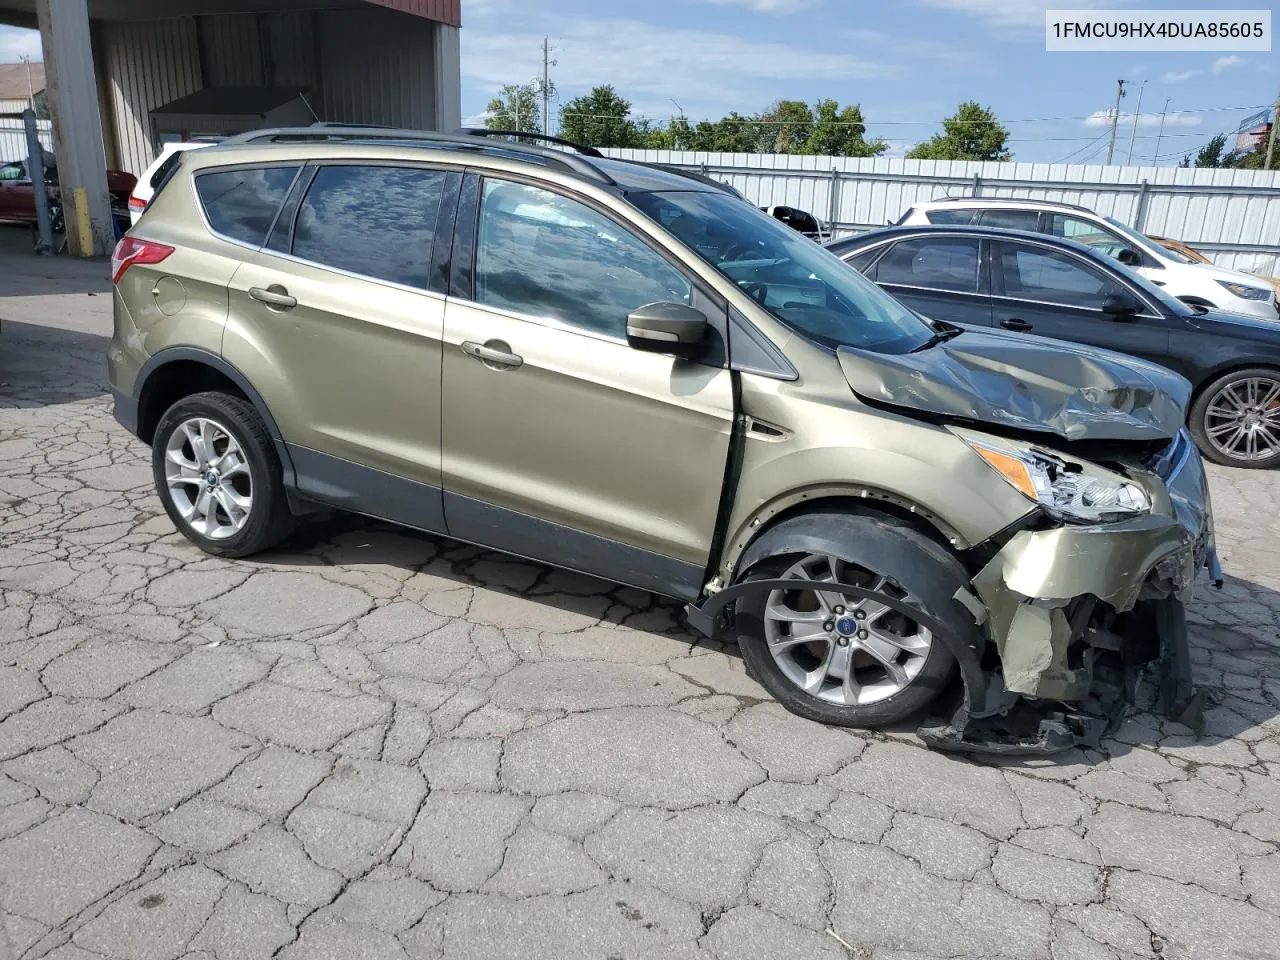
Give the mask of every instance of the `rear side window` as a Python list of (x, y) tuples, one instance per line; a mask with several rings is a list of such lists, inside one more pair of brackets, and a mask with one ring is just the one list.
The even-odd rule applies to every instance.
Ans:
[(299, 258), (365, 276), (424, 289), (428, 287), (433, 237), (446, 174), (436, 170), (382, 166), (323, 166), (318, 170), (297, 215), (292, 251)]
[(215, 232), (253, 246), (260, 246), (264, 241), (278, 210), (299, 170), (298, 166), (245, 168), (201, 174), (195, 178), (196, 190), (210, 224)]
[(1039, 213), (1031, 210), (1020, 210), (989, 209), (981, 211), (977, 222), (984, 226), (1038, 232), (1039, 224)]
[(965, 225), (970, 223), (974, 215), (974, 209), (959, 209), (949, 208), (945, 209), (931, 210), (926, 212), (926, 217), (931, 224), (954, 225)]
[(899, 242), (878, 262), (876, 269), (876, 282), (884, 284), (896, 284), (942, 290), (970, 293), (977, 292), (978, 285), (979, 243), (976, 239), (956, 237), (922, 237)]

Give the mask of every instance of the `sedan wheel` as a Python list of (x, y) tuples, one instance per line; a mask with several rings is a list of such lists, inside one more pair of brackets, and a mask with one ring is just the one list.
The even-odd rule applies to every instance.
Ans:
[(820, 583), (829, 582), (861, 587), (895, 600), (906, 599), (906, 593), (891, 586), (885, 577), (875, 575), (834, 557), (808, 555), (781, 573), (781, 578), (808, 582), (793, 589), (771, 591), (766, 603), (763, 618), (767, 648), (782, 674), (805, 693), (840, 706), (872, 705), (905, 691), (922, 670), (933, 644), (930, 631), (876, 599), (857, 600), (821, 590)]
[(1245, 371), (1242, 375), (1224, 377), (1209, 388), (1197, 406), (1201, 413), (1196, 424), (1207, 454), (1221, 463), (1242, 466), (1267, 466), (1280, 460), (1280, 374), (1258, 371)]

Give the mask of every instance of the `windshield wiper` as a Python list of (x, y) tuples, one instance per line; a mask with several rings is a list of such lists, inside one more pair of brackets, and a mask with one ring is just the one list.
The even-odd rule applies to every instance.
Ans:
[(943, 324), (937, 321), (932, 324), (936, 332), (927, 340), (910, 352), (920, 352), (926, 350), (955, 338), (964, 332), (963, 328)]

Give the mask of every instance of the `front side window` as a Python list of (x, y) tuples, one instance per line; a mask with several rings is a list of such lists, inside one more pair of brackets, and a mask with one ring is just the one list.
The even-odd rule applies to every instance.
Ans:
[(627, 229), (582, 203), (537, 187), (486, 178), (482, 195), (477, 243), (474, 298), (477, 303), (532, 316), (549, 318), (583, 330), (625, 338), (626, 318), (635, 308), (658, 301), (690, 303), (692, 284), (667, 261)]
[(893, 246), (876, 266), (876, 282), (968, 293), (976, 293), (978, 289), (979, 243), (976, 239), (956, 237), (923, 237), (901, 241)]
[(1051, 218), (1050, 233), (1055, 236), (1066, 238), (1093, 248), (1106, 255), (1115, 258), (1130, 245), (1113, 232), (1093, 222), (1069, 215), (1055, 214)]
[(1004, 280), (1005, 293), (1008, 297), (1101, 310), (1108, 295), (1124, 293), (1124, 288), (1105, 274), (1073, 257), (1055, 251), (1002, 242), (998, 259)]
[(298, 166), (244, 168), (204, 173), (195, 177), (196, 191), (213, 231), (256, 247), (261, 245), (298, 171)]
[(292, 246), (293, 256), (364, 276), (423, 289), (427, 288), (435, 225), (442, 196), (445, 172), (410, 167), (325, 165), (319, 168), (298, 211)]
[(885, 353), (904, 353), (926, 344), (934, 333), (920, 318), (827, 250), (746, 203), (724, 194), (701, 191), (672, 191), (629, 194), (628, 201), (670, 232), (789, 328), (830, 349), (846, 346)]

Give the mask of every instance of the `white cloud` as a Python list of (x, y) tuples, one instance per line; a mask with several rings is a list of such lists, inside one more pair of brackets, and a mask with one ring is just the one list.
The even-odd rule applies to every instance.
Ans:
[(25, 56), (37, 61), (42, 59), (42, 48), (39, 31), (0, 25), (0, 63), (10, 63), (17, 62)]
[[(1009, 28), (1044, 30), (1046, 10), (1061, 9), (1067, 5), (1061, 0), (914, 0), (917, 4), (969, 14), (976, 18)], [(1121, 6), (1133, 0), (1071, 0), (1070, 9), (1089, 9)]]
[[(633, 102), (633, 116), (665, 116), (674, 111), (668, 97), (677, 100), (691, 118), (721, 114), (725, 109), (757, 101), (762, 105), (787, 94), (777, 86), (784, 81), (821, 81), (840, 82), (897, 75), (902, 69), (850, 54), (818, 51), (809, 46), (753, 41), (729, 34), (695, 30), (670, 30), (639, 21), (579, 19), (561, 23), (552, 39), (556, 67), (553, 77), (565, 101), (597, 84), (611, 84)], [(462, 32), (461, 72), (485, 95), (508, 83), (526, 82), (540, 72), (542, 31), (513, 34)]]
[[(1201, 125), (1203, 119), (1199, 114), (1185, 113), (1170, 113), (1165, 116), (1165, 127), (1193, 127)], [(1112, 122), (1112, 112), (1108, 110), (1100, 110), (1092, 114), (1082, 122), (1085, 127), (1109, 127)], [(1138, 127), (1158, 127), (1161, 122), (1161, 113), (1144, 113), (1138, 116)], [(1133, 124), (1134, 114), (1121, 112), (1119, 119), (1119, 127), (1124, 128)]]
[(717, 5), (734, 6), (744, 6), (756, 12), (781, 16), (787, 16), (820, 5), (824, 0), (706, 0)]
[(1218, 75), (1229, 69), (1240, 65), (1245, 62), (1241, 57), (1232, 55), (1219, 58), (1213, 62), (1211, 69), (1213, 74)]
[(1198, 75), (1201, 71), (1193, 70), (1186, 71), (1170, 71), (1165, 73), (1162, 78), (1163, 82), (1171, 84), (1175, 84), (1184, 82)]

